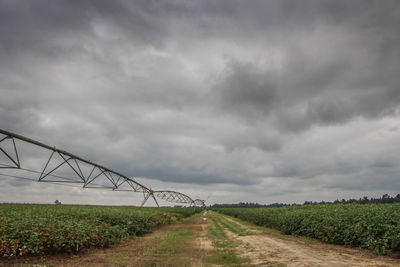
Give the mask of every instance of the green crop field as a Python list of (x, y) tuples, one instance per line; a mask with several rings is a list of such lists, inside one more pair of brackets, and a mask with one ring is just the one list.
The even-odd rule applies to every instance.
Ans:
[(219, 208), (215, 210), (221, 213), (239, 218), (261, 226), (277, 229), (286, 234), (311, 237), (330, 243), (362, 248), (371, 250), (379, 254), (387, 254), (391, 252), (400, 250), (400, 203), (394, 204), (355, 204), (313, 205), (295, 206), (276, 208)]
[(71, 252), (91, 247), (106, 247), (125, 238), (150, 232), (156, 226), (170, 224), (201, 210), (194, 208), (149, 208), (98, 206), (53, 205), (16, 204), (0, 204), (0, 255), (5, 256), (59, 252)]

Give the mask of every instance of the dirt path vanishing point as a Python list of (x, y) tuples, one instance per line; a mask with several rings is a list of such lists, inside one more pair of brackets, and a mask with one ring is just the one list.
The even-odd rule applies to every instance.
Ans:
[(225, 229), (228, 236), (240, 244), (237, 249), (238, 255), (250, 257), (252, 265), (261, 266), (400, 266), (400, 259), (390, 258), (392, 257), (375, 256), (367, 251), (322, 243), (316, 240), (311, 240), (304, 238), (298, 238), (281, 234), (277, 231), (255, 226), (250, 226), (229, 217), (223, 215), (223, 219), (236, 224), (251, 234), (241, 236)]
[[(106, 249), (89, 249), (76, 255), (60, 254), (44, 256), (34, 256), (8, 260), (0, 259), (0, 266), (30, 266), (34, 265), (47, 266), (167, 266), (193, 266), (197, 267), (208, 266), (266, 266), (270, 267), (303, 266), (400, 266), (400, 258), (394, 258), (374, 255), (368, 251), (327, 244), (311, 239), (295, 237), (281, 234), (277, 231), (255, 225), (213, 212), (205, 212), (193, 216), (179, 223), (159, 228), (152, 233), (138, 238), (125, 241)], [(213, 258), (221, 249), (213, 246), (213, 242), (219, 241), (209, 239), (211, 231), (217, 225), (225, 235), (224, 242), (230, 243), (229, 253), (236, 254), (238, 258), (246, 259), (243, 264), (231, 264), (217, 263), (221, 258)]]

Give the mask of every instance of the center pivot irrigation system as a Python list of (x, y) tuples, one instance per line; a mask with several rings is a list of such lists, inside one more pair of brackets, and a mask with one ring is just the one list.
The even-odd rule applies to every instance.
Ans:
[[(154, 200), (158, 207), (159, 205), (157, 198), (173, 203), (188, 204), (191, 206), (205, 206), (205, 200), (193, 199), (187, 195), (176, 191), (166, 190), (153, 190), (125, 175), (70, 153), (17, 134), (0, 129), (0, 153), (8, 160), (8, 164), (0, 163), (0, 169), (17, 169), (27, 171), (39, 175), (37, 181), (61, 184), (70, 183), (82, 184), (82, 188), (105, 189), (109, 189), (115, 191), (129, 191), (143, 193), (143, 200), (141, 204), (142, 207), (151, 196)], [(44, 167), (41, 171), (36, 171), (31, 169), (23, 168), (20, 161), (20, 157), (15, 140), (19, 140), (47, 150), (51, 153)], [(76, 179), (55, 174), (63, 166), (67, 166), (73, 172)], [(1, 175), (5, 176), (27, 179), (27, 178), (4, 174)], [(102, 181), (101, 184), (95, 182)]]

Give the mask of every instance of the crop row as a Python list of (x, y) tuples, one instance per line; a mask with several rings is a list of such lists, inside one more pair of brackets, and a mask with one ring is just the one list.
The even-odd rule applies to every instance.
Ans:
[(121, 207), (87, 206), (56, 205), (0, 204), (0, 255), (5, 256), (59, 252), (71, 252), (90, 247), (106, 247), (125, 238), (150, 232), (155, 226), (173, 223), (184, 217), (189, 216), (199, 211), (194, 208), (149, 208)]
[(379, 254), (387, 254), (391, 252), (400, 250), (400, 203), (394, 204), (369, 204), (365, 205), (357, 204), (316, 205), (295, 206), (276, 208), (220, 208), (215, 210), (221, 213), (239, 218), (261, 226), (277, 229), (286, 234), (311, 237), (330, 243), (362, 248), (371, 250)]

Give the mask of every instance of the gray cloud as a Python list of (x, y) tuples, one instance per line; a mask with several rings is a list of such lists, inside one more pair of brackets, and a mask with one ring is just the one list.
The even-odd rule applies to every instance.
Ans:
[[(215, 201), (230, 200), (229, 190), (238, 190), (237, 197), (266, 199), (265, 194), (297, 201), (322, 197), (322, 192), (333, 199), (338, 189), (346, 191), (343, 195), (371, 193), (400, 189), (396, 179), (399, 171), (395, 164), (398, 157), (393, 148), (400, 144), (397, 134), (400, 100), (400, 45), (400, 6), (398, 1), (278, 1), (204, 1), (198, 2), (176, 1), (56, 1), (0, 1), (0, 127), (70, 151), (134, 177), (139, 177), (164, 186), (172, 185), (197, 194), (201, 191), (215, 191)], [(25, 161), (32, 167), (45, 158), (45, 154), (37, 156), (27, 148)], [(33, 196), (41, 187), (34, 187)]]
[(269, 75), (269, 74), (258, 69), (252, 64), (245, 64), (238, 62), (234, 62), (228, 65), (225, 76), (222, 80), (216, 84), (215, 89), (211, 92), (213, 96), (217, 95), (221, 106), (226, 112), (240, 115), (244, 117), (248, 120), (259, 117), (266, 117), (269, 113), (279, 101), (276, 90), (277, 89), (276, 78)]

